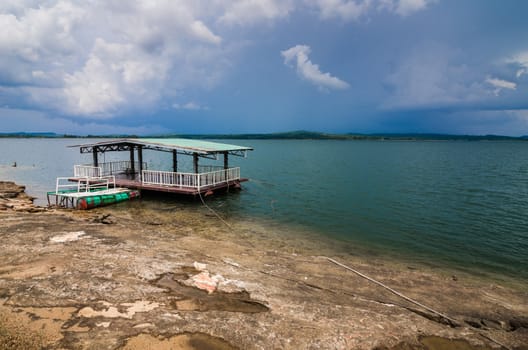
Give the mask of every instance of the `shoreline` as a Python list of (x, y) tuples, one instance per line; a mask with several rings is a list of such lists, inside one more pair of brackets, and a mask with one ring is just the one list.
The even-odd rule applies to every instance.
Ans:
[[(422, 255), (418, 257), (413, 256), (402, 250), (388, 250), (384, 245), (373, 245), (363, 240), (355, 240), (339, 235), (331, 235), (309, 226), (298, 223), (294, 224), (264, 218), (260, 216), (239, 216), (235, 214), (224, 215), (221, 210), (219, 214), (231, 225), (232, 230), (226, 230), (225, 239), (236, 240), (242, 235), (253, 244), (257, 244), (268, 249), (285, 250), (292, 253), (300, 253), (306, 255), (321, 255), (322, 250), (327, 255), (350, 256), (365, 261), (373, 261), (377, 264), (395, 265), (400, 269), (416, 269), (423, 270), (449, 278), (453, 276), (463, 276), (466, 280), (471, 279), (478, 283), (496, 283), (520, 290), (528, 289), (528, 280), (514, 276), (487, 269), (480, 269), (472, 265), (463, 266), (444, 260), (435, 260), (427, 259)], [(153, 199), (146, 200), (142, 197), (142, 201), (131, 202), (118, 206), (106, 208), (113, 212), (132, 209), (143, 215), (150, 215), (157, 218), (159, 223), (168, 223), (170, 219), (170, 213), (174, 210), (183, 210), (191, 212), (198, 217), (207, 216), (212, 214), (200, 203), (187, 202), (181, 203), (168, 202), (162, 203)], [(211, 215), (212, 224), (225, 225)], [(193, 223), (190, 225), (202, 225), (202, 223)]]
[[(528, 280), (516, 277), (510, 274), (504, 275), (497, 271), (492, 271), (488, 269), (480, 269), (473, 266), (461, 266), (457, 264), (451, 264), (447, 261), (430, 261), (423, 257), (417, 258), (409, 256), (407, 252), (398, 250), (388, 250), (380, 245), (373, 245), (363, 241), (355, 241), (339, 235), (329, 235), (300, 224), (293, 225), (282, 222), (275, 222), (266, 220), (260, 217), (256, 218), (246, 217), (241, 219), (237, 217), (235, 223), (232, 218), (227, 218), (231, 225), (237, 226), (236, 230), (247, 231), (254, 231), (257, 226), (258, 236), (262, 236), (261, 243), (286, 235), (288, 242), (294, 241), (303, 250), (307, 246), (306, 242), (316, 241), (309, 250), (320, 249), (322, 243), (330, 253), (355, 256), (359, 258), (379, 260), (385, 263), (398, 265), (402, 268), (413, 268), (417, 265), (419, 269), (429, 270), (433, 273), (442, 274), (446, 276), (463, 275), (468, 279), (474, 279), (481, 282), (497, 283), (521, 290), (528, 288)], [(157, 200), (150, 198), (146, 207), (144, 198), (141, 202), (130, 202), (115, 206), (103, 208), (111, 212), (120, 211), (123, 206), (125, 211), (132, 205), (137, 205), (144, 210), (148, 208)], [(44, 198), (36, 197), (33, 193), (28, 196), (34, 198), (36, 210), (45, 210), (47, 203)], [(198, 215), (203, 209), (201, 203), (193, 207), (189, 207), (188, 204), (196, 204), (184, 202), (181, 206), (186, 210), (190, 210)], [(166, 203), (156, 208), (162, 211), (167, 211), (167, 208), (174, 208), (173, 204)], [(264, 237), (264, 233), (269, 236), (271, 225), (273, 231), (281, 232), (274, 237)], [(292, 252), (297, 248), (292, 247)]]
[[(243, 225), (235, 225), (236, 232), (232, 232), (207, 213), (189, 213), (185, 210), (176, 210), (169, 221), (131, 206), (125, 210), (108, 207), (85, 212), (78, 211), (31, 209), (27, 206), (19, 210), (13, 207), (0, 211), (0, 236), (2, 240), (3, 262), (0, 268), (0, 328), (9, 329), (10, 321), (24, 319), (27, 327), (12, 332), (36, 333), (40, 342), (53, 349), (94, 347), (114, 349), (181, 344), (183, 349), (193, 349), (190, 344), (201, 341), (219, 348), (287, 348), (422, 349), (429, 340), (433, 345), (454, 339), (463, 340), (467, 349), (492, 349), (503, 343), (513, 349), (525, 349), (528, 341), (528, 292), (489, 282), (484, 283), (458, 274), (456, 279), (419, 266), (413, 269), (378, 259), (371, 260), (346, 254), (335, 254), (334, 258), (459, 321), (460, 327), (450, 327), (433, 315), (361, 278), (324, 260), (310, 250), (296, 249), (286, 237), (271, 244), (260, 244), (270, 238)], [(198, 287), (215, 288), (211, 294)]]

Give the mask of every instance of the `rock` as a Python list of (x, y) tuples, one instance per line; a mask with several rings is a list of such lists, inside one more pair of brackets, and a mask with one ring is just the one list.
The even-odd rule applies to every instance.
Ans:
[(200, 263), (195, 261), (193, 264), (194, 268), (198, 271), (205, 271), (207, 268), (207, 264), (203, 263)]
[(30, 196), (25, 193), (25, 186), (21, 186), (9, 181), (0, 181), (0, 206), (1, 210), (6, 210), (10, 209), (12, 210), (19, 211), (34, 212), (35, 208), (36, 208), (33, 204), (34, 198)]
[(93, 222), (105, 224), (115, 224), (116, 222), (116, 221), (112, 216), (111, 214), (103, 214), (99, 216), (98, 216), (93, 219)]
[(99, 322), (101, 323), (96, 323), (96, 326), (99, 327), (108, 328), (110, 326), (111, 322)]
[(218, 282), (218, 278), (214, 278), (210, 275), (208, 271), (203, 271), (198, 274), (193, 276), (187, 280), (183, 281), (184, 285), (192, 286), (206, 291), (210, 294), (214, 292), (217, 288)]
[(500, 321), (497, 320), (483, 319), (482, 318), (481, 322), (486, 328), (493, 329), (499, 329), (497, 330), (503, 329)]
[(221, 260), (223, 261), (223, 262), (227, 264), (238, 268), (239, 266), (240, 268), (240, 264), (237, 263), (231, 260), (231, 259), (226, 258)]
[(509, 321), (510, 327), (512, 330), (516, 330), (521, 328), (528, 329), (528, 317), (517, 317), (515, 318), (514, 318)]
[(155, 327), (154, 324), (150, 323), (143, 323), (139, 324), (132, 327), (137, 329), (140, 328), (146, 328)]
[[(89, 306), (83, 308), (77, 312), (79, 317), (90, 318), (100, 317), (107, 318), (119, 318), (132, 319), (135, 314), (138, 313), (148, 312), (153, 310), (159, 307), (160, 303), (141, 300), (133, 303), (122, 303), (119, 308), (110, 304), (106, 302), (100, 302), (103, 306), (107, 306), (107, 308), (100, 310), (96, 310)], [(126, 308), (126, 312), (119, 311), (124, 307)]]
[(237, 293), (242, 292), (247, 290), (245, 282), (237, 280), (231, 280), (227, 279), (218, 283), (217, 289), (219, 292), (232, 293)]
[(76, 241), (86, 234), (84, 231), (79, 231), (75, 232), (70, 232), (50, 238), (50, 242), (51, 241), (55, 243), (62, 243)]

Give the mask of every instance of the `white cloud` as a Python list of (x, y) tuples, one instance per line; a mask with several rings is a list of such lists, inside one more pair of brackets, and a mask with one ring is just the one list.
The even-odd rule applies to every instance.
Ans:
[(400, 0), (395, 3), (394, 8), (394, 12), (401, 16), (407, 16), (424, 9), (428, 6), (428, 5), (434, 1), (428, 0)]
[(485, 81), (487, 83), (491, 85), (495, 88), (494, 93), (497, 97), (498, 96), (501, 90), (504, 89), (514, 90), (518, 87), (516, 83), (496, 78), (488, 77), (487, 77)]
[(287, 17), (294, 8), (294, 4), (292, 0), (234, 0), (225, 2), (224, 12), (222, 16), (220, 16), (219, 21), (223, 23), (230, 24), (244, 25), (273, 20), (279, 18)]
[(424, 9), (430, 4), (437, 0), (317, 0), (315, 1), (305, 0), (309, 6), (314, 6), (320, 11), (320, 16), (324, 19), (329, 19), (338, 18), (345, 21), (355, 21), (376, 11), (387, 11), (403, 17), (408, 16)]
[(515, 55), (511, 58), (505, 60), (507, 64), (508, 63), (515, 65), (517, 68), (516, 74), (516, 78), (518, 79), (523, 75), (528, 73), (528, 51), (524, 51)]
[[(454, 49), (446, 45), (435, 43), (429, 43), (422, 45), (418, 45), (412, 50), (396, 65), (394, 71), (386, 78), (388, 96), (380, 106), (384, 109), (397, 109), (458, 108), (471, 109), (476, 106), (490, 110), (507, 108), (514, 109), (526, 106), (521, 95), (522, 87), (521, 83), (515, 80), (515, 69), (519, 67), (504, 66), (512, 61), (502, 60), (499, 65), (482, 62), (478, 65), (469, 65), (467, 54), (464, 50)], [(508, 79), (502, 79), (495, 76), (496, 72), (501, 75), (505, 75)], [(521, 65), (522, 60), (517, 56), (516, 64)], [(501, 106), (495, 107), (499, 100)]]
[[(0, 12), (0, 27), (3, 29), (0, 32), (0, 52), (13, 54), (25, 60), (33, 62), (54, 54), (68, 54), (73, 52), (76, 48), (75, 41), (72, 35), (76, 25), (81, 21), (84, 15), (83, 9), (71, 3), (61, 1), (49, 7), (26, 8), (22, 15), (17, 16), (12, 13), (4, 13)], [(24, 45), (20, 45), (23, 41)]]
[[(423, 8), (431, 1), (387, 0), (226, 0), (205, 1), (166, 0), (102, 1), (53, 0), (1, 0), (0, 5), (0, 89), (9, 89), (9, 96), (16, 96), (16, 101), (7, 101), (8, 97), (0, 95), (0, 99), (11, 105), (29, 105), (36, 109), (51, 110), (59, 114), (92, 119), (110, 118), (132, 111), (144, 110), (155, 111), (165, 100), (174, 101), (179, 94), (188, 89), (209, 89), (215, 87), (235, 65), (232, 55), (243, 45), (228, 40), (234, 26), (271, 25), (274, 21), (288, 18), (292, 13), (315, 9), (322, 19), (340, 18), (344, 20), (356, 20), (370, 12), (383, 9), (403, 16)], [(294, 60), (287, 60), (296, 66), (299, 75), (319, 87), (327, 89), (343, 89), (349, 87), (347, 83), (327, 73), (321, 72), (318, 66), (308, 59), (309, 49), (297, 49)]]
[(348, 83), (336, 77), (332, 76), (328, 73), (322, 73), (320, 70), (318, 65), (311, 62), (308, 56), (311, 51), (310, 47), (305, 45), (297, 45), (281, 52), (281, 54), (284, 58), (284, 63), (288, 65), (295, 66), (299, 76), (321, 88), (325, 89), (345, 89), (349, 87)]
[(150, 55), (131, 44), (124, 44), (108, 43), (102, 39), (97, 39), (90, 55), (82, 68), (72, 74), (65, 74), (62, 93), (66, 102), (64, 110), (70, 114), (79, 115), (88, 115), (94, 117), (107, 117), (116, 113), (119, 108), (125, 108), (124, 104), (132, 102), (135, 107), (142, 107), (150, 105), (159, 98), (159, 84), (164, 81), (170, 64), (161, 58), (152, 60)]
[(0, 5), (0, 75), (4, 88), (16, 89), (17, 93), (11, 92), (37, 108), (52, 109), (62, 114), (80, 116), (86, 118), (108, 118), (132, 110), (157, 108), (157, 103), (165, 96), (171, 96), (188, 87), (210, 87), (216, 84), (230, 63), (224, 56), (230, 52), (222, 47), (222, 38), (211, 29), (207, 22), (214, 22), (216, 17), (210, 16), (206, 10), (203, 18), (196, 13), (201, 8), (193, 2), (161, 0), (155, 1), (139, 0), (125, 4), (116, 1), (100, 2), (79, 2), (68, 0), (51, 0), (46, 2), (26, 1), (11, 2), (7, 0)]
[(196, 20), (192, 22), (191, 27), (192, 31), (196, 36), (197, 37), (205, 41), (215, 44), (220, 44), (222, 40), (221, 37), (218, 36), (211, 32), (211, 31), (202, 21)]
[(486, 77), (486, 82), (498, 88), (502, 88), (515, 90), (516, 88), (516, 83), (507, 81), (501, 79), (488, 77), (487, 79)]
[(191, 101), (182, 105), (177, 103), (176, 103), (172, 105), (174, 109), (178, 109), (195, 111), (202, 110), (208, 110), (210, 109), (206, 106), (202, 106), (199, 104), (192, 101)]
[(325, 19), (338, 18), (345, 20), (356, 20), (366, 13), (369, 9), (371, 5), (372, 1), (370, 0), (362, 0), (358, 1), (352, 0), (317, 0), (315, 4), (319, 7), (321, 17)]
[(75, 30), (85, 14), (84, 10), (73, 4), (65, 2), (59, 2), (48, 7), (27, 7), (22, 10), (17, 7), (11, 12), (0, 12), (0, 62), (0, 73), (8, 76), (11, 83), (20, 84), (32, 84), (32, 71), (39, 71), (44, 72), (37, 78), (49, 77), (51, 83), (61, 69), (70, 64), (72, 55), (76, 52), (82, 51), (82, 47), (78, 45), (74, 37)]
[(459, 51), (440, 44), (430, 43), (429, 44), (416, 46), (396, 67), (394, 71), (387, 77), (386, 82), (390, 88), (390, 94), (383, 104), (383, 108), (435, 108), (467, 103), (480, 100), (487, 95), (487, 90), (482, 86), (481, 78), (473, 69), (462, 63), (464, 60)]

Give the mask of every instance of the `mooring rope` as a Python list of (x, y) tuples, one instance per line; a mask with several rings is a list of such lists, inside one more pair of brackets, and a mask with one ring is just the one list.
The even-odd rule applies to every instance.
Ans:
[[(403, 294), (375, 279), (334, 259), (324, 256), (319, 256), (334, 264), (344, 268), (377, 285), (387, 290), (405, 300), (441, 317), (449, 322), (449, 325), (453, 327), (460, 327), (461, 325), (458, 321), (415, 300)], [(230, 229), (233, 230), (233, 227), (219, 215), (216, 211), (206, 204), (200, 192), (197, 192), (203, 205), (209, 210)], [(508, 350), (512, 350), (511, 348), (489, 336), (481, 332), (476, 333), (490, 341)], [(275, 275), (271, 274), (272, 276), (279, 277)]]
[(220, 220), (230, 229), (233, 230), (232, 226), (228, 223), (213, 209), (206, 204), (200, 192), (198, 190), (198, 194), (200, 198), (203, 205), (207, 208)]
[(331, 258), (324, 256), (321, 257), (331, 262), (348, 270), (351, 271), (365, 279), (382, 287), (394, 294), (414, 304), (419, 306), (428, 311), (440, 316), (441, 317), (450, 322), (451, 325), (456, 327), (461, 325), (457, 321), (449, 317), (444, 314), (437, 311), (407, 296), (376, 280), (354, 269)]

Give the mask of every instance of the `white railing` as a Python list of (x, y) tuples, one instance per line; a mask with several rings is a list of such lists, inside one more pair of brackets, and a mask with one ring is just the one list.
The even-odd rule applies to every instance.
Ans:
[(72, 177), (58, 177), (56, 180), (56, 184), (55, 193), (79, 192), (90, 192), (103, 190), (107, 190), (112, 187), (115, 187), (115, 176), (97, 177), (99, 178), (84, 176), (86, 177), (76, 177), (72, 183)]
[(98, 177), (102, 176), (102, 169), (101, 167), (97, 167), (85, 165), (75, 165), (74, 168), (74, 177)]
[(225, 169), (224, 168), (223, 166), (211, 165), (199, 165), (198, 168), (198, 173), (205, 173), (217, 171)]
[[(94, 177), (106, 176), (110, 175), (121, 174), (132, 174), (132, 168), (134, 168), (134, 172), (139, 172), (140, 166), (139, 168), (140, 163), (136, 161), (134, 163), (134, 167), (132, 167), (132, 162), (128, 161), (115, 161), (109, 162), (99, 163), (99, 167), (95, 167), (90, 165), (74, 165), (74, 176), (79, 177), (85, 176)], [(147, 169), (147, 163), (143, 162), (143, 169)]]
[[(102, 175), (109, 175), (120, 174), (124, 173), (127, 174), (131, 174), (133, 168), (135, 172), (139, 172), (140, 167), (140, 163), (137, 161), (135, 161), (132, 168), (132, 161), (115, 161), (113, 162), (109, 162), (101, 163), (100, 165), (102, 168)], [(143, 169), (147, 169), (147, 163), (143, 162)]]
[(162, 171), (143, 170), (142, 175), (142, 180), (143, 184), (148, 184), (165, 186), (169, 186), (193, 188), (199, 189), (203, 187), (212, 186), (223, 183), (240, 179), (240, 168), (232, 168), (203, 173), (186, 173)]
[(145, 184), (161, 185), (166, 186), (189, 187), (198, 187), (198, 179), (197, 174), (193, 173), (184, 173), (176, 172), (160, 171), (144, 170), (142, 174), (142, 182)]
[(228, 168), (230, 169), (225, 169), (204, 173), (199, 173), (199, 183), (198, 187), (211, 186), (217, 185), (217, 184), (240, 179), (240, 168)]

